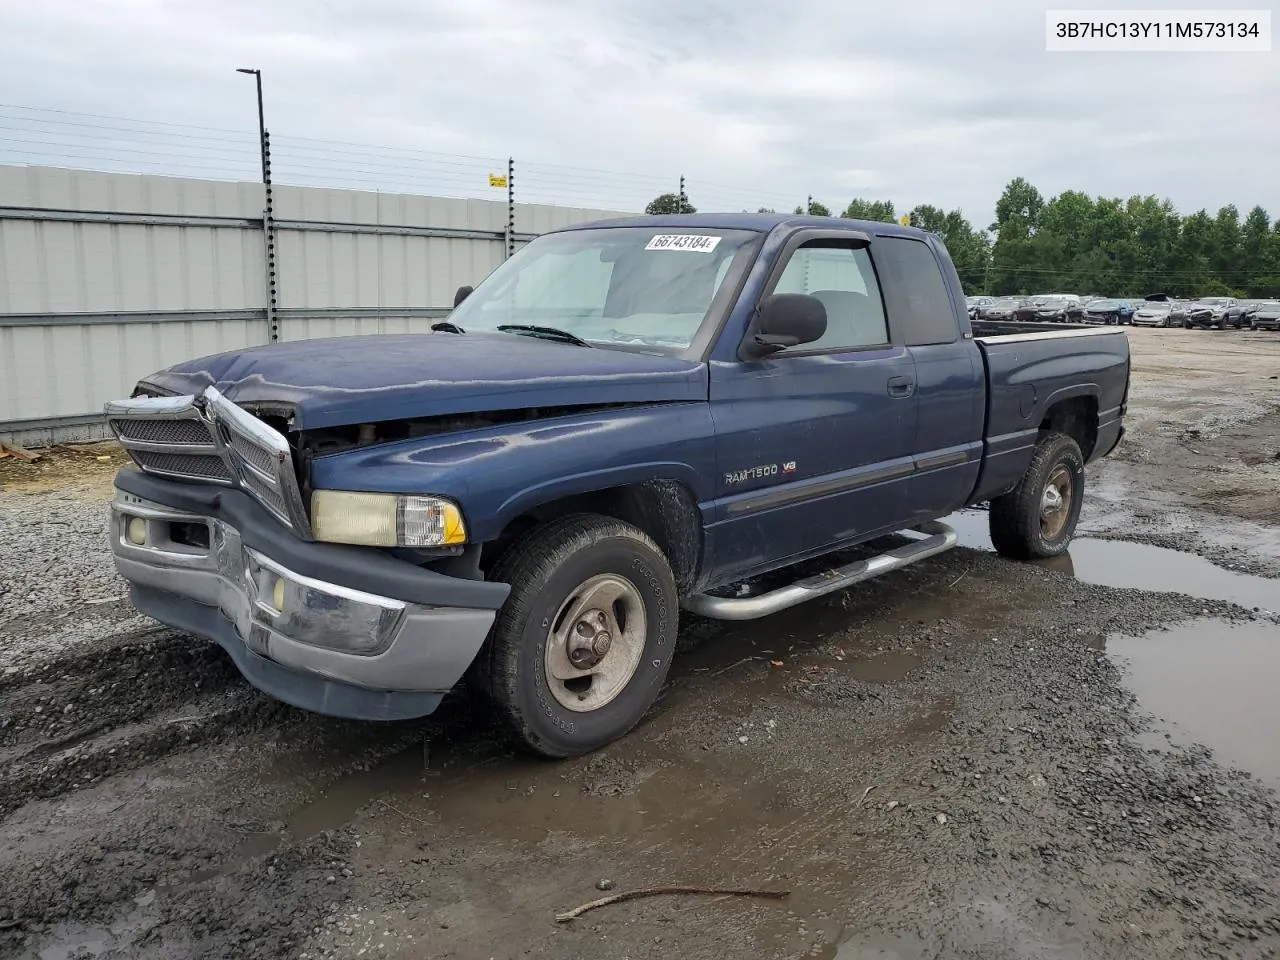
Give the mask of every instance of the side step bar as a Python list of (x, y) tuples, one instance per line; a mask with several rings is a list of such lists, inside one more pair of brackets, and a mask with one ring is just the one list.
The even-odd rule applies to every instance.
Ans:
[(923, 538), (881, 554), (826, 571), (758, 596), (741, 598), (723, 597), (699, 594), (688, 597), (682, 605), (688, 611), (712, 619), (741, 621), (764, 617), (796, 605), (902, 568), (950, 549), (956, 545), (959, 535), (949, 525), (936, 521), (930, 521), (899, 533), (908, 536), (916, 534)]

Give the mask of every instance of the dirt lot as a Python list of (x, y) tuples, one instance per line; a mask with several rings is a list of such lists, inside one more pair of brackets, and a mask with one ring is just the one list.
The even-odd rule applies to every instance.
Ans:
[[(670, 684), (650, 718), (625, 740), (589, 758), (550, 764), (511, 755), (474, 704), (460, 696), (431, 721), (377, 726), (330, 721), (269, 702), (246, 686), (219, 651), (132, 614), (104, 549), (105, 502), (116, 455), (108, 449), (54, 453), (33, 465), (0, 459), (0, 639), (0, 956), (25, 958), (524, 957), (1116, 958), (1273, 956), (1280, 947), (1280, 757), (1273, 744), (1280, 711), (1269, 684), (1280, 658), (1280, 335), (1132, 329), (1135, 369), (1128, 439), (1115, 457), (1093, 468), (1082, 534), (1067, 560), (1040, 567), (1000, 561), (985, 547), (981, 513), (956, 517), (967, 547), (819, 603), (742, 626), (686, 620)], [(787, 891), (785, 900), (667, 895), (604, 907), (565, 924), (555, 914), (601, 896), (599, 882), (618, 891), (674, 883)]]

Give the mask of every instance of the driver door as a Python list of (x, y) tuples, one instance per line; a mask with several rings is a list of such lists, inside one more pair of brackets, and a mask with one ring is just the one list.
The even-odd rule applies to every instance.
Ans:
[(912, 470), (917, 414), (915, 363), (907, 348), (893, 344), (881, 292), (865, 241), (844, 238), (810, 240), (792, 250), (774, 286), (763, 293), (805, 293), (820, 299), (827, 308), (827, 330), (820, 340), (784, 350), (759, 361), (711, 364), (710, 396), (719, 469), (717, 519), (709, 533), (708, 556), (718, 582), (732, 581), (827, 552), (842, 542), (900, 528), (908, 515), (905, 487)]

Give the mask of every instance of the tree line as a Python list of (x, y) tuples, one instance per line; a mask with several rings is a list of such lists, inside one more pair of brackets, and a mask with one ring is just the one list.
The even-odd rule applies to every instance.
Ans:
[[(1170, 201), (1152, 195), (1113, 199), (1070, 190), (1046, 200), (1036, 187), (1020, 176), (1007, 184), (995, 207), (995, 221), (986, 228), (975, 227), (957, 210), (946, 211), (929, 204), (917, 205), (906, 214), (910, 224), (938, 235), (947, 245), (966, 293), (998, 295), (1071, 292), (1140, 297), (1159, 292), (1182, 298), (1199, 296), (1280, 297), (1280, 219), (1273, 223), (1266, 209), (1255, 205), (1243, 219), (1237, 206), (1227, 205), (1212, 215), (1203, 209), (1182, 217)], [(854, 198), (839, 217), (884, 222), (901, 220), (892, 201)], [(697, 212), (686, 196), (664, 193), (646, 207), (648, 214)], [(811, 199), (793, 212), (832, 217), (830, 207)], [(763, 207), (757, 212), (777, 212)]]

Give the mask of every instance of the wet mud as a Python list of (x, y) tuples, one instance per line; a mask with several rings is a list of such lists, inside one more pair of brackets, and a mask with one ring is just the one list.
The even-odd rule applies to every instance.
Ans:
[(1227, 623), (1206, 617), (1137, 637), (1119, 635), (1108, 638), (1107, 650), (1123, 667), (1125, 684), (1134, 691), (1143, 707), (1163, 721), (1157, 732), (1174, 742), (1207, 747), (1222, 763), (1247, 772), (1280, 788), (1280, 752), (1275, 731), (1280, 730), (1280, 697), (1276, 697), (1276, 678), (1280, 676), (1280, 631), (1273, 622)]
[[(1038, 564), (1014, 564), (991, 553), (981, 510), (955, 518), (964, 546), (894, 575), (754, 623), (724, 624), (684, 617), (671, 678), (650, 715), (630, 736), (588, 757), (552, 763), (515, 755), (495, 733), (484, 704), (459, 693), (428, 721), (376, 725), (339, 722), (280, 706), (249, 689), (216, 649), (132, 617), (95, 538), (103, 507), (95, 484), (0, 493), (0, 542), (22, 551), (25, 569), (5, 571), (0, 629), (11, 654), (0, 688), (0, 956), (31, 960), (193, 958), (521, 957), (1040, 958), (1267, 957), (1280, 950), (1280, 856), (1271, 685), (1280, 651), (1280, 569), (1259, 510), (1208, 510), (1169, 468), (1182, 444), (1171, 424), (1228, 432), (1268, 422), (1259, 345), (1245, 362), (1234, 334), (1135, 331), (1134, 453), (1091, 468), (1085, 519), (1069, 556)], [(789, 892), (785, 900), (671, 895), (614, 904), (557, 924), (555, 914), (613, 892), (674, 883)], [(1198, 379), (1181, 375), (1193, 359), (1208, 371)], [(1214, 399), (1234, 383), (1231, 405)]]
[[(1195, 554), (1143, 543), (1082, 537), (1074, 539), (1066, 555), (1035, 562), (1043, 568), (1057, 570), (1088, 584), (1163, 593), (1177, 593), (1199, 598), (1225, 601), (1258, 611), (1280, 612), (1280, 580), (1225, 568)], [(987, 514), (978, 510), (965, 510), (946, 519), (960, 533), (960, 544), (973, 549), (993, 551), (987, 530)]]

